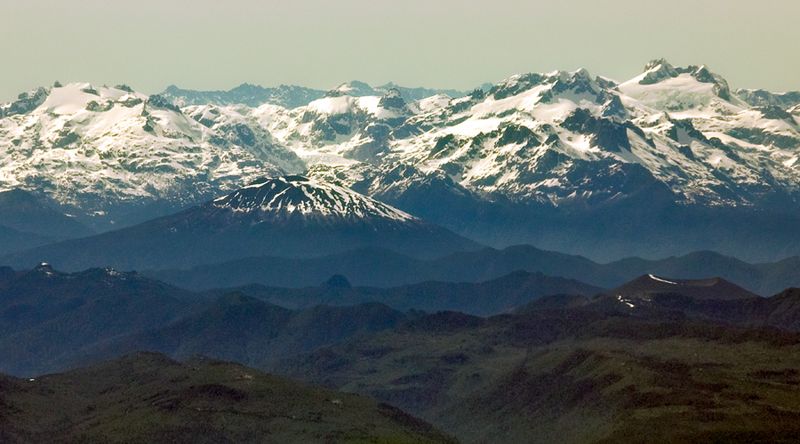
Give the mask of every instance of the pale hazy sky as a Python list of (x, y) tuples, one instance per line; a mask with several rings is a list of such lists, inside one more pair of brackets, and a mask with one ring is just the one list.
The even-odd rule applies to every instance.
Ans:
[(126, 83), (145, 93), (157, 92), (170, 84), (199, 89), (227, 89), (243, 82), (271, 85), (290, 83), (328, 89), (353, 78), (376, 84), (391, 81), (410, 86), (469, 88), (521, 72), (584, 68), (620, 81), (636, 75), (651, 58), (666, 57), (675, 65), (705, 64), (728, 79), (732, 87), (760, 87), (775, 90), (800, 90), (800, 0), (571, 0), (549, 1), (498, 0), (486, 1), (458, 0), (295, 0), (291, 1), (219, 0), (0, 0), (0, 100), (7, 100), (24, 90), (58, 81), (87, 81), (99, 84)]

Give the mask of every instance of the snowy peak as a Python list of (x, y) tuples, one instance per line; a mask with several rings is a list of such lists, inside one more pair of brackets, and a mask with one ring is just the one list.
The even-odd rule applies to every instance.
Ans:
[(219, 209), (227, 209), (237, 213), (246, 213), (275, 218), (283, 218), (324, 219), (346, 221), (367, 221), (377, 219), (391, 220), (401, 222), (415, 221), (416, 219), (408, 214), (346, 188), (301, 176), (294, 175), (268, 179), (243, 188), (213, 201), (211, 205)]
[(644, 85), (657, 83), (668, 79), (677, 77), (683, 74), (687, 74), (704, 83), (723, 83), (727, 85), (727, 81), (722, 77), (717, 74), (710, 71), (706, 65), (690, 65), (686, 67), (675, 67), (666, 60), (662, 58), (653, 60), (646, 65), (642, 74), (637, 77), (638, 83)]
[(377, 96), (385, 96), (389, 94), (396, 94), (403, 98), (406, 102), (411, 102), (420, 100), (437, 95), (445, 95), (451, 97), (461, 97), (467, 95), (467, 92), (451, 89), (442, 89), (418, 87), (407, 87), (391, 82), (378, 86), (373, 86), (361, 81), (354, 80), (342, 84), (327, 93), (326, 96), (334, 97), (344, 95), (354, 97)]
[(0, 189), (16, 188), (39, 192), (75, 210), (77, 216), (89, 224), (114, 224), (113, 210), (117, 207), (158, 202), (179, 206), (195, 203), (235, 188), (235, 184), (249, 182), (258, 177), (299, 172), (305, 167), (294, 153), (281, 146), (274, 146), (267, 131), (254, 131), (237, 121), (212, 130), (186, 114), (166, 97), (159, 95), (148, 96), (123, 85), (113, 87), (97, 86), (87, 83), (71, 83), (20, 95), (20, 100), (2, 107), (5, 117), (0, 119)]
[(310, 102), (324, 96), (325, 91), (293, 85), (282, 85), (271, 88), (264, 87), (247, 83), (244, 83), (229, 90), (200, 91), (180, 88), (174, 85), (169, 86), (165, 91), (160, 94), (180, 106), (211, 105), (225, 106), (230, 105), (243, 105), (255, 107), (267, 104), (281, 106), (289, 109), (307, 105)]
[(796, 108), (800, 107), (800, 91), (793, 91), (781, 93), (775, 93), (759, 89), (739, 89), (734, 93), (749, 105), (754, 106), (776, 106), (786, 110), (791, 110), (792, 107)]
[[(555, 71), (548, 73), (531, 73), (516, 75), (509, 78), (490, 88), (486, 95), (496, 100), (501, 100), (528, 92), (538, 92), (544, 102), (553, 101), (556, 95), (572, 93), (576, 95), (585, 94), (591, 95), (601, 93), (603, 89), (600, 83), (602, 79), (592, 77), (586, 69), (581, 68), (575, 71)], [(483, 99), (479, 95), (472, 98)]]
[(0, 104), (0, 118), (21, 114), (25, 114), (40, 106), (46, 99), (49, 93), (48, 89), (41, 87), (37, 89), (19, 94), (17, 100), (4, 104)]
[(331, 97), (335, 97), (343, 95), (346, 95), (354, 97), (369, 96), (381, 95), (382, 94), (368, 84), (364, 82), (354, 80), (354, 81), (347, 82), (340, 85), (336, 88), (328, 92), (325, 96)]
[(191, 106), (214, 105), (222, 106), (241, 105), (252, 107), (258, 107), (264, 105), (270, 105), (291, 109), (306, 106), (315, 100), (325, 97), (352, 96), (350, 97), (381, 96), (395, 88), (407, 102), (415, 101), (439, 94), (443, 94), (452, 97), (459, 97), (467, 94), (461, 91), (449, 89), (415, 88), (403, 87), (391, 82), (383, 85), (374, 87), (364, 82), (354, 80), (344, 83), (333, 89), (328, 91), (293, 85), (282, 85), (275, 87), (265, 87), (248, 83), (244, 83), (229, 90), (212, 90), (206, 91), (186, 89), (171, 85), (159, 94), (180, 107)]
[(714, 85), (714, 93), (721, 98), (729, 101), (732, 99), (728, 82), (721, 76), (712, 72), (704, 65), (697, 67), (689, 67), (692, 76), (700, 82), (712, 84)]
[[(0, 189), (17, 188), (40, 192), (48, 197), (91, 214), (108, 211), (108, 206), (172, 201), (182, 208), (227, 193), (259, 178), (299, 174), (353, 188), (428, 218), (431, 206), (447, 207), (425, 196), (433, 188), (462, 205), (505, 202), (578, 209), (597, 207), (649, 193), (680, 204), (734, 207), (800, 203), (800, 104), (792, 93), (730, 92), (726, 80), (704, 66), (677, 67), (662, 58), (649, 62), (641, 75), (621, 84), (583, 70), (520, 74), (466, 95), (422, 88), (406, 88), (391, 84), (374, 87), (359, 81), (347, 82), (326, 95), (323, 91), (298, 108), (267, 104), (254, 107), (226, 102), (230, 97), (255, 97), (266, 89), (246, 83), (227, 92), (206, 92), (204, 105), (175, 106), (184, 91), (172, 86), (162, 94), (148, 97), (122, 85), (112, 88), (75, 84), (32, 91), (1, 107), (5, 116), (0, 119)], [(415, 172), (397, 177), (397, 171)], [(278, 87), (288, 92), (297, 87)]]
[(49, 277), (54, 276), (58, 274), (49, 263), (45, 262), (41, 262), (34, 267), (31, 271), (33, 275), (38, 276), (44, 276)]
[(639, 84), (645, 85), (657, 83), (667, 79), (677, 77), (680, 73), (668, 62), (664, 58), (651, 61), (646, 65), (639, 81)]
[[(84, 111), (91, 112), (107, 112), (118, 106), (132, 108), (144, 103), (148, 99), (146, 95), (137, 93), (128, 87), (121, 85), (117, 87), (97, 87), (87, 83), (72, 83), (61, 86), (56, 86), (51, 89), (47, 98), (41, 106), (44, 110), (59, 115), (70, 115), (80, 113)], [(169, 105), (166, 101), (160, 100), (158, 106), (163, 107)]]
[(406, 110), (406, 102), (403, 98), (399, 90), (395, 88), (391, 88), (382, 96), (379, 102), (379, 106), (385, 109)]
[(707, 104), (713, 97), (729, 102), (735, 99), (732, 95), (727, 81), (721, 76), (711, 71), (704, 65), (692, 65), (685, 67), (675, 67), (664, 59), (659, 59), (648, 62), (643, 73), (626, 82), (622, 83), (619, 88), (623, 93), (662, 110), (675, 110)]

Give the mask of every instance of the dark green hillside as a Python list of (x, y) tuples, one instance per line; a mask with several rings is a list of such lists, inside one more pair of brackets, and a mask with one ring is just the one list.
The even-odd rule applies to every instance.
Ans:
[(587, 309), (529, 309), (523, 315), (503, 315), (486, 320), (447, 312), (417, 320), (402, 329), (380, 333), (367, 340), (354, 341), (321, 350), (286, 365), (286, 373), (348, 391), (367, 394), (400, 407), (427, 420), (465, 442), (550, 442), (554, 443), (613, 442), (792, 442), (800, 433), (800, 335), (771, 329), (749, 329), (696, 320), (640, 317)]
[(179, 363), (157, 354), (141, 353), (91, 367), (29, 380), (0, 377), (0, 439), (4, 443), (41, 442), (92, 442), (115, 443), (161, 442), (188, 443), (442, 443), (453, 441), (426, 424), (397, 409), (361, 396), (306, 386), (287, 379), (273, 376), (236, 364), (198, 359), (185, 363)]

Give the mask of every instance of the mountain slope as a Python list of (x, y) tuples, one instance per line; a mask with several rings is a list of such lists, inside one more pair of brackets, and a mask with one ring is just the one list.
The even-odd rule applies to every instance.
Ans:
[(695, 280), (688, 280), (659, 277), (652, 274), (646, 274), (606, 292), (609, 296), (629, 300), (648, 300), (653, 294), (677, 294), (694, 299), (729, 300), (755, 298), (759, 296), (721, 278), (714, 278)]
[(600, 289), (575, 281), (519, 272), (489, 282), (474, 284), (427, 283), (389, 289), (350, 287), (343, 276), (334, 276), (321, 286), (302, 289), (270, 288), (255, 286), (193, 293), (130, 273), (123, 273), (110, 269), (94, 269), (76, 273), (63, 273), (43, 264), (32, 270), (17, 272), (8, 268), (0, 268), (0, 369), (19, 376), (62, 370), (78, 364), (90, 363), (141, 350), (160, 352), (181, 360), (199, 354), (269, 369), (282, 360), (357, 336), (369, 335), (392, 328), (423, 315), (423, 311), (462, 310), (469, 313), (490, 314), (502, 313), (541, 297), (558, 293), (595, 295)]
[[(348, 83), (325, 93), (306, 97), (303, 105), (289, 108), (269, 103), (253, 107), (222, 100), (227, 93), (210, 93), (209, 99), (179, 109), (162, 96), (143, 96), (125, 87), (100, 89), (81, 83), (34, 91), (0, 107), (0, 142), (7, 156), (0, 158), (0, 187), (35, 190), (62, 204), (75, 207), (75, 214), (103, 228), (165, 214), (231, 190), (262, 175), (300, 174), (346, 187), (494, 247), (528, 242), (545, 248), (585, 255), (603, 261), (634, 255), (657, 257), (710, 249), (752, 261), (771, 261), (800, 253), (796, 228), (800, 223), (800, 179), (797, 149), (800, 144), (800, 116), (794, 95), (732, 89), (723, 77), (704, 66), (676, 67), (661, 59), (648, 63), (641, 74), (623, 83), (593, 75), (584, 70), (520, 74), (456, 99), (444, 91)], [(233, 93), (247, 100), (267, 91), (245, 85)], [(81, 170), (81, 180), (69, 182)]]
[(0, 254), (7, 254), (15, 251), (19, 251), (65, 239), (81, 237), (90, 235), (94, 232), (61, 210), (57, 206), (46, 203), (41, 199), (28, 192), (18, 189), (14, 189), (6, 191), (0, 191)]
[(43, 236), (19, 231), (5, 226), (0, 225), (0, 255), (29, 249), (38, 246), (47, 244), (51, 242), (51, 240)]
[(233, 188), (233, 184), (251, 180), (262, 175), (302, 171), (302, 163), (294, 154), (243, 126), (236, 127), (238, 137), (231, 137), (226, 127), (214, 132), (182, 113), (180, 109), (162, 97), (139, 94), (123, 84), (114, 88), (93, 86), (89, 84), (68, 84), (21, 95), (18, 101), (8, 105), (0, 124), (0, 189), (19, 188), (44, 194), (62, 205), (73, 207), (76, 217), (105, 228), (112, 223), (129, 224), (148, 215), (147, 206), (158, 204), (179, 208)]
[(366, 301), (347, 306), (309, 305), (300, 309), (290, 310), (238, 292), (221, 291), (220, 296), (210, 293), (193, 293), (130, 273), (124, 273), (109, 269), (93, 269), (75, 273), (63, 273), (43, 264), (32, 270), (22, 272), (0, 267), (0, 372), (26, 376), (57, 371), (142, 350), (161, 352), (180, 359), (201, 355), (236, 361), (267, 369), (280, 360), (352, 337), (393, 328), (409, 316), (384, 305)]
[[(621, 287), (621, 292), (608, 292), (608, 296), (600, 296), (592, 299), (584, 298), (580, 300), (560, 295), (552, 297), (548, 303), (555, 306), (560, 303), (589, 310), (611, 311), (647, 318), (678, 318), (683, 317), (750, 328), (772, 328), (795, 332), (800, 331), (800, 291), (796, 288), (790, 288), (770, 297), (760, 297), (750, 294), (735, 286), (718, 279), (709, 279), (701, 281), (701, 285), (692, 286), (677, 284), (666, 284), (679, 287), (673, 290), (663, 285), (659, 291), (650, 286), (651, 292), (641, 292), (644, 286), (641, 278)], [(547, 307), (536, 300), (520, 311), (527, 312)], [(718, 281), (713, 286), (709, 283), (713, 281)], [(637, 291), (631, 292), (634, 287)]]
[(4, 442), (34, 442), (38, 441), (145, 442), (159, 441), (208, 443), (217, 442), (365, 442), (430, 443), (453, 442), (429, 425), (394, 408), (367, 398), (304, 385), (235, 364), (199, 359), (183, 363), (170, 360), (162, 355), (142, 353), (65, 373), (48, 375), (28, 380), (0, 377), (1, 394), (0, 437)]
[(537, 442), (743, 442), (790, 441), (798, 431), (797, 420), (800, 415), (800, 399), (795, 388), (799, 335), (770, 329), (748, 329), (696, 319), (684, 319), (667, 316), (635, 317), (625, 313), (564, 307), (555, 309), (547, 307), (522, 314), (480, 319), (454, 313), (440, 313), (413, 321), (402, 328), (326, 348), (286, 364), (284, 371), (299, 378), (376, 397), (425, 418), (464, 442), (527, 442), (534, 435)]
[[(264, 87), (245, 83), (227, 91), (202, 91), (183, 89), (173, 85), (169, 86), (166, 90), (159, 94), (181, 107), (195, 105), (217, 105), (221, 106), (241, 104), (253, 107), (267, 104), (280, 106), (289, 109), (307, 105), (311, 102), (325, 96), (326, 91), (291, 85), (282, 85), (275, 87)], [(410, 101), (423, 99), (439, 94), (445, 94), (451, 97), (460, 97), (466, 93), (455, 90), (441, 90), (426, 88), (410, 88), (399, 86), (391, 82), (377, 87), (373, 87), (363, 82), (351, 81), (338, 86), (335, 91), (354, 96), (381, 96), (391, 89), (397, 89), (404, 99)]]
[(254, 283), (277, 287), (304, 287), (322, 281), (335, 274), (345, 275), (355, 286), (389, 287), (428, 281), (464, 282), (479, 282), (501, 277), (517, 270), (522, 270), (573, 279), (603, 288), (613, 288), (639, 276), (650, 274), (688, 279), (701, 279), (710, 275), (721, 277), (760, 295), (774, 294), (786, 288), (800, 286), (800, 258), (794, 257), (775, 262), (751, 264), (731, 257), (707, 251), (657, 260), (631, 258), (605, 264), (595, 262), (583, 257), (548, 251), (529, 246), (515, 246), (502, 249), (486, 249), (454, 254), (437, 259), (421, 260), (384, 250), (367, 249), (320, 257), (288, 259), (277, 257), (256, 257), (183, 269), (151, 270), (145, 274), (188, 288), (203, 289), (240, 286)]
[(372, 334), (395, 327), (407, 319), (405, 315), (384, 305), (374, 303), (340, 307), (319, 305), (301, 310), (291, 310), (267, 303), (240, 293), (227, 293), (202, 309), (174, 321), (144, 332), (109, 338), (75, 354), (73, 362), (94, 362), (141, 350), (163, 353), (178, 360), (200, 355), (237, 362), (263, 369), (273, 368), (277, 362), (355, 337)]
[(48, 205), (39, 198), (28, 192), (17, 189), (0, 192), (0, 225), (22, 231), (33, 233), (56, 240), (91, 235), (92, 231), (71, 217)]
[(167, 87), (160, 95), (181, 107), (193, 105), (231, 105), (240, 104), (255, 107), (265, 104), (270, 104), (290, 108), (306, 105), (310, 102), (323, 96), (325, 91), (291, 85), (282, 85), (272, 88), (267, 88), (260, 86), (245, 83), (226, 91), (199, 91), (180, 88), (174, 85)]
[(112, 337), (157, 327), (189, 313), (200, 300), (192, 293), (131, 273), (123, 273), (110, 269), (93, 269), (71, 274), (59, 272), (48, 265), (42, 264), (32, 270), (16, 272), (7, 268), (0, 269), (0, 350), (0, 372), (17, 374), (35, 374), (56, 369), (64, 369), (76, 355), (76, 351)]
[[(607, 260), (635, 254), (667, 255), (708, 248), (754, 260), (771, 260), (800, 252), (795, 230), (800, 181), (795, 165), (800, 129), (791, 94), (770, 96), (777, 105), (757, 104), (750, 94), (733, 92), (725, 79), (703, 66), (674, 67), (662, 59), (649, 63), (642, 74), (624, 83), (590, 75), (586, 70), (516, 75), (491, 87), (455, 99), (442, 94), (417, 100), (399, 88), (381, 89), (351, 81), (304, 106), (288, 109), (265, 104), (249, 113), (251, 125), (266, 129), (277, 141), (299, 155), (308, 165), (308, 175), (336, 182), (488, 244), (500, 246), (524, 242)], [(210, 128), (241, 111), (227, 108), (208, 120)], [(751, 228), (767, 224), (765, 231)]]
[(547, 276), (541, 273), (531, 273), (523, 271), (516, 271), (502, 277), (479, 283), (457, 283), (429, 282), (389, 289), (386, 296), (379, 300), (393, 307), (411, 309), (419, 309), (431, 312), (450, 310), (464, 312), (471, 315), (486, 316), (507, 312), (519, 306), (541, 297), (556, 294), (568, 294), (592, 296), (600, 292), (600, 288), (574, 280)]
[(287, 176), (273, 179), (265, 179), (227, 195), (188, 210), (131, 227), (86, 238), (59, 243), (8, 256), (1, 260), (7, 263), (22, 266), (45, 260), (61, 269), (73, 270), (96, 266), (111, 266), (124, 270), (158, 267), (182, 267), (260, 255), (280, 255), (284, 257), (305, 257), (336, 253), (362, 247), (382, 247), (417, 256), (428, 257), (478, 247), (475, 243), (388, 206), (344, 188), (299, 176)]
[[(497, 84), (486, 93), (476, 93), (409, 116), (401, 124), (393, 126), (379, 160), (379, 169), (364, 168), (374, 192), (396, 184), (383, 181), (383, 168), (400, 162), (426, 172), (442, 170), (466, 188), (516, 199), (525, 198), (558, 206), (592, 205), (624, 197), (651, 180), (665, 184), (678, 202), (714, 205), (757, 204), (750, 198), (775, 191), (796, 193), (798, 176), (792, 167), (793, 149), (800, 140), (797, 121), (790, 117), (774, 118), (765, 110), (753, 109), (730, 91), (725, 80), (705, 67), (674, 68), (662, 59), (648, 64), (643, 74), (622, 84), (591, 75), (585, 71), (517, 75)], [(761, 150), (754, 149), (756, 134), (765, 134)], [(341, 151), (342, 157), (353, 157), (349, 151)], [(591, 175), (597, 179), (590, 182), (582, 181)], [(362, 128), (359, 138), (369, 136)]]
[[(520, 271), (516, 271), (495, 279), (481, 282), (452, 282), (430, 281), (388, 288), (368, 287), (352, 287), (345, 276), (335, 275), (319, 287), (293, 288), (268, 287), (254, 284), (236, 288), (236, 290), (268, 302), (289, 308), (305, 308), (323, 304), (340, 306), (367, 303), (385, 304), (397, 310), (422, 310), (427, 312), (456, 311), (472, 315), (485, 316), (503, 313), (542, 297), (558, 294), (593, 296), (601, 292), (601, 288), (573, 280)], [(228, 290), (211, 290), (212, 294)]]

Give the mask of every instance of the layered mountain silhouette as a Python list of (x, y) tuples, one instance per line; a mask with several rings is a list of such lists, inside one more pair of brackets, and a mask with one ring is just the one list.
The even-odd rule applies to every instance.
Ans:
[[(717, 279), (679, 286), (679, 290), (664, 293), (637, 280), (626, 287), (653, 290), (645, 293), (647, 299), (561, 295), (540, 298), (514, 313), (482, 318), (455, 312), (442, 312), (419, 317), (383, 334), (344, 342), (283, 363), (282, 372), (312, 382), (369, 395), (394, 404), (432, 422), (465, 442), (524, 442), (534, 434), (540, 442), (594, 442), (639, 440), (648, 442), (745, 441), (790, 441), (798, 432), (800, 398), (793, 388), (800, 380), (795, 366), (800, 364), (793, 352), (800, 344), (796, 310), (799, 294), (795, 289), (769, 298), (731, 297), (733, 286)], [(708, 295), (698, 291), (699, 287), (711, 289)]]
[(699, 300), (731, 300), (753, 298), (757, 297), (757, 295), (721, 278), (715, 278), (692, 280), (663, 278), (652, 274), (647, 274), (628, 282), (623, 285), (608, 291), (610, 296), (630, 299), (647, 300), (651, 295), (660, 294), (677, 294)]
[(0, 187), (25, 189), (71, 208), (71, 214), (99, 231), (126, 226), (182, 209), (232, 191), (262, 176), (300, 174), (347, 187), (479, 242), (496, 247), (525, 243), (608, 261), (633, 255), (659, 257), (709, 249), (754, 261), (772, 261), (800, 253), (796, 228), (800, 222), (796, 147), (800, 144), (800, 107), (798, 93), (732, 89), (724, 77), (705, 65), (674, 66), (662, 58), (647, 63), (640, 75), (620, 82), (584, 70), (518, 74), (466, 94), (454, 91), (349, 82), (327, 92), (292, 86), (265, 88), (246, 84), (229, 91), (191, 91), (170, 88), (162, 94), (146, 95), (124, 85), (109, 87), (86, 83), (56, 84), (20, 94), (16, 100), (0, 105), (0, 147), (4, 152)]
[(394, 328), (421, 315), (423, 311), (460, 310), (468, 313), (491, 314), (506, 312), (543, 296), (568, 293), (592, 296), (601, 289), (574, 281), (521, 272), (480, 284), (434, 282), (388, 289), (351, 287), (343, 276), (335, 276), (318, 287), (295, 289), (251, 286), (228, 290), (194, 293), (132, 273), (124, 273), (111, 269), (92, 269), (75, 273), (60, 272), (44, 263), (29, 271), (15, 271), (9, 268), (0, 269), (0, 372), (28, 375), (60, 370), (141, 350), (157, 351), (181, 359), (202, 354), (268, 369), (284, 359), (350, 338)]
[(0, 245), (2, 245), (2, 249), (0, 249), (0, 254), (4, 254), (29, 249), (33, 247), (50, 243), (49, 239), (40, 235), (38, 235), (17, 230), (4, 226), (0, 226)]
[(193, 293), (131, 273), (122, 273), (112, 269), (93, 269), (70, 274), (57, 271), (47, 264), (42, 264), (31, 270), (16, 272), (8, 268), (0, 268), (0, 372), (16, 374), (34, 374), (66, 368), (77, 350), (113, 337), (158, 327), (189, 313), (199, 301)]
[(283, 257), (308, 257), (343, 252), (354, 248), (373, 247), (385, 248), (418, 257), (431, 257), (479, 247), (476, 243), (396, 209), (342, 187), (299, 176), (287, 176), (271, 179), (265, 179), (217, 199), (181, 212), (131, 227), (94, 236), (55, 244), (7, 256), (2, 262), (22, 267), (45, 260), (61, 269), (74, 270), (99, 266), (111, 266), (124, 270), (162, 267), (182, 267), (261, 255), (279, 255)]
[(800, 333), (800, 289), (789, 288), (769, 297), (760, 297), (732, 283), (720, 278), (712, 278), (697, 280), (682, 280), (649, 275), (644, 275), (618, 287), (590, 297), (584, 295), (560, 294), (537, 298), (514, 311), (518, 313), (529, 313), (551, 309), (577, 309), (589, 312), (613, 313), (645, 319), (660, 320), (691, 319), (746, 328), (771, 328)]
[(93, 234), (92, 230), (83, 225), (74, 218), (65, 214), (65, 210), (55, 203), (48, 202), (43, 198), (17, 188), (0, 192), (0, 254), (8, 253), (67, 239), (86, 236)]
[(113, 339), (99, 343), (94, 347), (78, 353), (78, 362), (90, 362), (142, 350), (160, 352), (179, 359), (184, 359), (200, 354), (221, 359), (245, 363), (260, 368), (271, 368), (281, 360), (337, 343), (350, 337), (363, 336), (393, 328), (405, 320), (407, 315), (381, 304), (369, 303), (343, 307), (335, 307), (320, 305), (297, 311), (289, 310), (240, 293), (232, 293), (218, 298), (205, 309), (158, 328), (141, 333)]
[[(458, 311), (474, 315), (486, 316), (507, 312), (538, 298), (556, 294), (582, 295), (590, 297), (603, 292), (601, 288), (575, 280), (522, 271), (517, 271), (484, 282), (454, 282), (430, 281), (388, 288), (352, 286), (347, 278), (341, 275), (334, 275), (318, 287), (292, 288), (269, 287), (255, 284), (235, 288), (235, 290), (284, 307), (300, 309), (322, 304), (331, 305), (352, 305), (370, 302), (378, 302), (399, 310), (423, 310), (428, 312), (447, 311)], [(211, 295), (230, 290), (210, 290)]]
[(697, 252), (686, 255), (657, 260), (633, 258), (607, 263), (598, 263), (583, 257), (544, 250), (526, 245), (497, 249), (483, 249), (452, 254), (441, 258), (419, 259), (387, 250), (365, 249), (322, 257), (289, 259), (278, 257), (257, 257), (182, 269), (147, 271), (149, 275), (187, 288), (202, 289), (239, 286), (253, 283), (282, 287), (302, 287), (322, 281), (334, 274), (346, 275), (353, 285), (385, 287), (419, 283), (425, 281), (476, 282), (490, 280), (519, 270), (574, 279), (603, 288), (614, 288), (641, 275), (673, 276), (683, 279), (702, 279), (708, 276), (719, 276), (762, 296), (774, 294), (788, 287), (800, 286), (800, 258), (792, 257), (777, 262), (752, 264), (713, 252)]
[[(248, 431), (265, 429), (274, 433), (307, 433), (317, 427), (301, 425), (305, 432), (284, 428), (261, 418), (258, 426), (214, 428), (220, 411), (236, 424), (250, 424), (236, 417), (251, 408), (262, 409), (259, 382), (271, 377), (241, 366), (191, 357), (202, 354), (215, 359), (236, 360), (257, 368), (375, 398), (408, 411), (466, 442), (494, 440), (516, 442), (535, 432), (544, 441), (586, 441), (649, 436), (655, 429), (666, 441), (784, 438), (799, 432), (793, 408), (800, 404), (791, 388), (800, 382), (794, 350), (800, 343), (800, 291), (792, 288), (766, 299), (719, 278), (689, 280), (646, 274), (606, 292), (576, 281), (521, 272), (483, 283), (430, 282), (388, 289), (357, 287), (342, 275), (331, 276), (316, 287), (297, 289), (250, 286), (195, 294), (136, 274), (101, 268), (66, 274), (44, 264), (26, 272), (0, 268), (0, 369), (27, 379), (0, 377), (3, 396), (0, 437), (9, 440), (37, 440), (44, 432), (114, 441), (116, 429), (96, 428), (90, 416), (106, 424), (128, 424), (142, 436), (170, 436), (172, 422), (147, 420), (159, 414), (185, 422), (181, 433), (193, 435), (198, 420), (213, 422), (200, 430), (222, 439), (236, 432), (239, 440), (249, 440)], [(279, 387), (270, 386), (272, 409), (291, 408), (282, 399), (305, 400), (302, 386), (277, 378), (294, 387), (283, 399)], [(36, 375), (114, 358), (138, 351), (158, 352), (187, 361), (184, 365), (160, 355), (136, 354), (80, 370), (40, 377)], [(403, 423), (430, 439), (441, 434), (402, 413)], [(55, 432), (51, 406), (62, 410), (69, 399), (73, 404)], [(353, 404), (344, 397), (326, 392), (325, 398)], [(188, 419), (182, 415), (198, 407), (202, 410)], [(359, 427), (362, 438), (373, 433)], [(575, 428), (574, 422), (596, 426)], [(314, 422), (325, 429), (332, 422)], [(129, 414), (113, 414), (119, 407)], [(470, 313), (495, 314), (484, 318)]]

